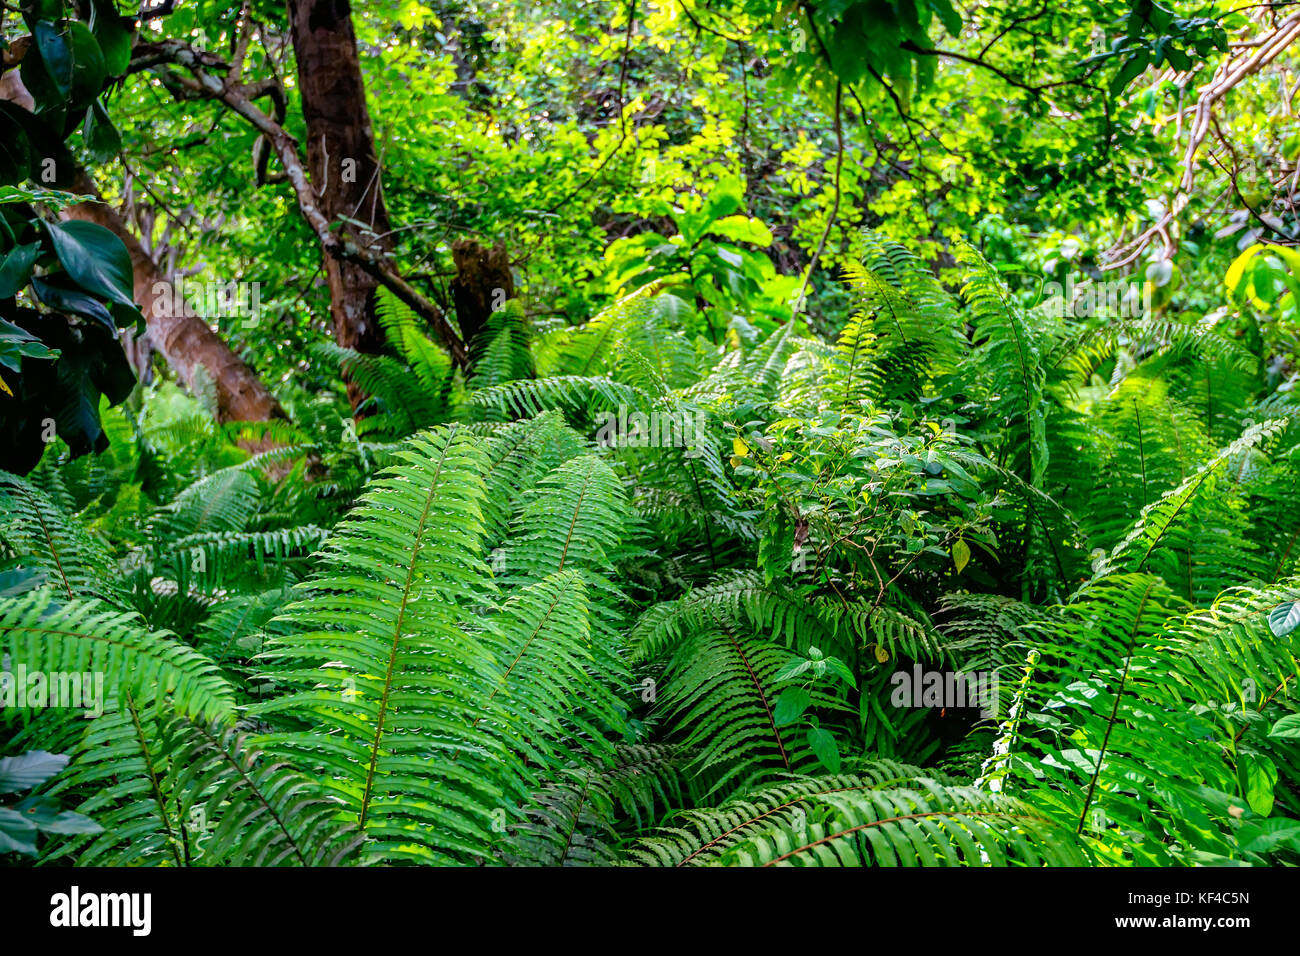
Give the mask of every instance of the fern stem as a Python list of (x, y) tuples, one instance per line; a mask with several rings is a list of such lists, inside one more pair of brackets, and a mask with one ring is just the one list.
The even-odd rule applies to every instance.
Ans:
[[(511, 674), (525, 654), (533, 641), (549, 621), (557, 606), (562, 592), (557, 590), (545, 614), (538, 623), (533, 632), (524, 643), (507, 669), (493, 688), (487, 699), (489, 703), (507, 682)], [(474, 720), (473, 726), (476, 727), (484, 717), (480, 716)]]
[(1280, 556), (1270, 579), (1270, 584), (1276, 584), (1281, 575), (1282, 569), (1293, 550), (1298, 539), (1300, 539), (1300, 525), (1299, 523), (1290, 538), (1285, 549)]
[(561, 866), (567, 856), (578, 828), (581, 817), (582, 808), (586, 802), (593, 775), (589, 771), (584, 780), (584, 786), (574, 808), (571, 824), (566, 835), (564, 846), (559, 856)]
[(451, 449), (457, 426), (452, 425), (449, 431), (439, 461), (430, 481), (429, 488), (414, 538), (414, 547), (407, 569), (387, 663), (384, 688), (377, 719), (366, 780), (362, 795), (358, 827), (363, 832), (372, 794), (380, 744), (384, 729), (391, 690), (397, 653), (401, 638), (405, 615), (409, 602), (415, 568), (422, 545), (424, 532), (435, 495), (438, 489), (441, 472)]
[(1076, 835), (1082, 834), (1104, 761), (1111, 735), (1117, 720), (1118, 711), (1131, 666), (1133, 649), (1140, 631), (1142, 615), (1155, 584), (1155, 580), (1148, 580), (1134, 618), (1133, 625), (1126, 648), (1125, 665), (1107, 721), (1107, 726), (1087, 792), (1076, 830)]
[(732, 834), (761, 821), (772, 815), (810, 799), (836, 793), (855, 792), (878, 789), (887, 785), (895, 785), (904, 781), (907, 777), (900, 777), (887, 781), (881, 781), (868, 785), (827, 789), (805, 794), (762, 813), (748, 818), (725, 831), (693, 851), (675, 866), (680, 867), (686, 866), (691, 860), (718, 844)]
[(159, 811), (159, 818), (166, 832), (168, 846), (178, 867), (188, 866), (188, 846), (183, 861), (177, 849), (177, 838), (171, 824), (166, 801), (161, 789), (148, 745), (148, 741), (139, 717), (138, 709), (134, 699), (129, 692), (123, 691), (124, 696), (149, 780), (152, 794)]
[(577, 525), (582, 506), (592, 479), (592, 471), (588, 469), (584, 479), (582, 488), (578, 495), (576, 504), (566, 536), (557, 573), (563, 571), (568, 556), (574, 530)]
[(305, 866), (311, 865), (302, 853), (301, 848), (282, 818), (266, 799), (261, 789), (248, 775), (243, 766), (231, 756), (215, 737), (210, 734), (207, 728), (195, 722), (191, 725), (196, 732), (220, 758), (232, 768), (273, 820), (276, 826), (284, 835), (300, 865)]
[(50, 554), (54, 559), (69, 600), (75, 597), (69, 582), (52, 535), (46, 522), (44, 514), (38, 504), (31, 497), (22, 485), (15, 485), (21, 494), (27, 499), (32, 511), (37, 517), (40, 523)]
[(735, 638), (730, 627), (719, 621), (714, 617), (715, 622), (727, 637), (747, 671), (751, 681), (754, 686), (772, 729), (785, 769), (790, 770), (789, 761), (780, 732), (777, 726), (766, 694), (739, 642)]
[(690, 460), (688, 463), (698, 502), (701, 512), (701, 520), (704, 528), (710, 559), (711, 570), (716, 571), (717, 567), (715, 550), (708, 513), (705, 507), (694, 460)]

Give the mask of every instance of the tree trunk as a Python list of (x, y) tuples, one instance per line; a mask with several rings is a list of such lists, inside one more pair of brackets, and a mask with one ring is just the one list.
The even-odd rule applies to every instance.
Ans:
[(452, 244), (452, 254), (457, 274), (450, 285), (463, 341), (473, 350), (475, 340), (489, 316), (503, 307), (505, 301), (515, 297), (515, 286), (505, 246), (500, 241), (490, 249), (471, 239), (460, 239)]
[(78, 169), (71, 190), (94, 200), (66, 208), (62, 217), (96, 223), (114, 233), (125, 245), (132, 260), (135, 298), (145, 317), (151, 344), (160, 351), (186, 387), (193, 391), (201, 367), (215, 385), (218, 421), (263, 421), (287, 417), (279, 403), (257, 376), (200, 317), (185, 314), (184, 303), (174, 302), (172, 277), (164, 275), (117, 212), (101, 200), (94, 182), (84, 169)]
[[(311, 182), (319, 198), (321, 212), (332, 221), (341, 216), (367, 224), (365, 230), (348, 222), (340, 226), (359, 244), (386, 254), (391, 248), (390, 225), (382, 193), (382, 181), (366, 100), (348, 0), (287, 0), (306, 134), (308, 166)], [(359, 266), (325, 254), (325, 267), (330, 294), (333, 330), (338, 345), (373, 354), (382, 350), (386, 339), (375, 315), (377, 281)], [(365, 397), (355, 383), (348, 382), (348, 396), (354, 410)]]

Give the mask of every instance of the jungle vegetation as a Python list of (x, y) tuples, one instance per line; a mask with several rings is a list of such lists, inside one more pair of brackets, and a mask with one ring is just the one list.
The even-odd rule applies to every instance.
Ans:
[(366, 0), (17, 0), (4, 4), (0, 128), (0, 860), (35, 865), (1179, 866), (1300, 863), (1300, 215), (1300, 4), (1222, 0), (890, 0)]

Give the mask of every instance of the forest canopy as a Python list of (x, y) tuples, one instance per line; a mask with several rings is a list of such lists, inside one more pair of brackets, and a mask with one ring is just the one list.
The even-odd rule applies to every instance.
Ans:
[(365, 0), (12, 0), (0, 6), (0, 862), (58, 866), (579, 865), (1176, 866), (1300, 864), (1300, 286), (1300, 4), (1131, 0), (615, 0)]

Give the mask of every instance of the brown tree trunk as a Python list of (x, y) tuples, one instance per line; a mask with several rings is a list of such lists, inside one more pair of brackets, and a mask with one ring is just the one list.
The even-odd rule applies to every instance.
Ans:
[[(340, 215), (367, 224), (365, 230), (346, 222), (341, 227), (357, 244), (385, 254), (391, 249), (390, 224), (382, 193), (382, 185), (348, 0), (287, 0), (306, 134), (309, 175), (325, 217), (335, 222)], [(376, 279), (357, 265), (325, 254), (325, 268), (331, 296), (331, 314), (336, 343), (361, 352), (380, 352), (386, 340), (375, 314)], [(366, 396), (351, 382), (347, 394), (354, 410)]]
[(475, 340), (489, 316), (503, 307), (505, 301), (515, 297), (515, 286), (505, 246), (500, 241), (490, 249), (471, 239), (459, 239), (452, 244), (452, 254), (457, 273), (450, 286), (463, 341), (473, 350)]
[(171, 290), (175, 287), (171, 277), (163, 274), (115, 209), (102, 202), (94, 182), (84, 169), (79, 169), (71, 189), (94, 200), (68, 207), (62, 217), (96, 223), (117, 235), (126, 246), (132, 260), (135, 298), (145, 317), (151, 344), (162, 354), (187, 388), (194, 389), (200, 368), (205, 370), (215, 387), (219, 421), (263, 421), (287, 417), (279, 403), (257, 376), (200, 317), (185, 314), (184, 302), (178, 308)]

